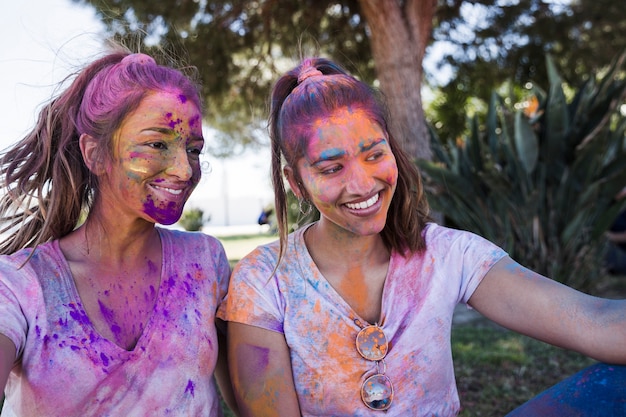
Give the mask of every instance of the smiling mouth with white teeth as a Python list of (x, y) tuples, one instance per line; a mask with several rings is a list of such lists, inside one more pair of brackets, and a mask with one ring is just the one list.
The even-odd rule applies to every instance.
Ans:
[(379, 195), (378, 193), (366, 201), (354, 204), (348, 203), (344, 204), (349, 208), (355, 210), (365, 209), (370, 207), (375, 204), (378, 200), (379, 199)]
[(181, 189), (173, 189), (165, 187), (155, 185), (154, 188), (165, 191), (174, 195), (178, 195), (182, 193), (184, 191)]

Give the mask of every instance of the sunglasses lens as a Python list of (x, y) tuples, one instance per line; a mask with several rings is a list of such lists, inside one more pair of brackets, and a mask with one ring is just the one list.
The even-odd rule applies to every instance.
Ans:
[(382, 329), (377, 326), (367, 326), (359, 331), (356, 341), (356, 346), (358, 351), (362, 356), (364, 358), (368, 360), (377, 361), (382, 360), (386, 355), (388, 346), (386, 337)]
[(391, 382), (387, 376), (380, 374), (376, 374), (366, 379), (361, 389), (361, 397), (366, 406), (374, 410), (385, 410), (390, 407), (393, 399), (393, 387)]

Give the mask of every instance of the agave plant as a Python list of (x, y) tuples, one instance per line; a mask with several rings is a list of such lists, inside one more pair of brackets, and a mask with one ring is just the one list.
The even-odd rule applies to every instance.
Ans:
[(604, 234), (621, 210), (626, 209), (626, 201), (613, 198), (626, 184), (626, 155), (625, 140), (626, 118), (618, 110), (624, 102), (626, 87), (623, 65), (626, 53), (618, 57), (602, 77), (592, 77), (568, 100), (563, 88), (563, 83), (551, 58), (547, 57), (549, 87), (547, 92), (535, 87), (533, 91), (539, 107), (530, 115), (505, 104), (505, 99), (495, 93), (491, 97), (484, 125), (480, 125), (477, 117), (472, 118), (468, 135), (452, 145), (444, 144), (431, 130), (433, 161), (417, 161), (424, 175), (431, 205), (456, 227), (477, 233), (502, 246), (517, 261), (547, 276), (582, 290), (591, 290), (598, 276), (604, 273), (602, 260), (606, 242)]

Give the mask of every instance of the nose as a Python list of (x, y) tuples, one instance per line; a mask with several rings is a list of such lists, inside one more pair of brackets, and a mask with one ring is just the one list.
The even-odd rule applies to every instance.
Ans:
[(354, 163), (350, 165), (349, 174), (346, 179), (346, 191), (351, 194), (360, 195), (365, 195), (370, 193), (374, 188), (376, 183), (371, 169), (361, 163)]
[(191, 179), (193, 175), (193, 167), (186, 147), (177, 147), (171, 151), (171, 153), (167, 163), (169, 163), (164, 173), (177, 177), (183, 181), (187, 181)]

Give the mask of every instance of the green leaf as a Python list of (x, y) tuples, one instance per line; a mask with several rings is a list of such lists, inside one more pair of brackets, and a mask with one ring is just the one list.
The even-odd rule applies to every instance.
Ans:
[(565, 146), (564, 140), (569, 127), (569, 119), (566, 98), (562, 86), (562, 80), (549, 54), (546, 59), (547, 63), (548, 76), (550, 85), (547, 101), (546, 112), (546, 133), (547, 147), (554, 156), (561, 156)]
[(519, 157), (527, 173), (530, 174), (534, 171), (537, 164), (539, 152), (539, 145), (537, 137), (527, 119), (523, 114), (521, 110), (517, 110), (515, 118), (515, 131), (514, 140), (516, 149)]

